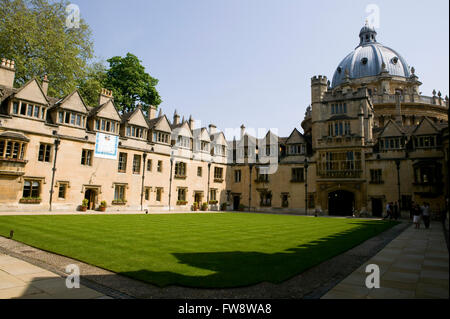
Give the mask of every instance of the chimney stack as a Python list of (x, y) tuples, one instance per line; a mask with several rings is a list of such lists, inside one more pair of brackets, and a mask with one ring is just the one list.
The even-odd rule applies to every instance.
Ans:
[(0, 85), (2, 85), (9, 88), (13, 88), (14, 81), (15, 77), (15, 62), (11, 60), (8, 60), (4, 58), (2, 58), (0, 66)]
[(45, 74), (42, 82), (42, 87), (43, 91), (46, 96), (48, 95), (48, 89), (49, 83), (47, 74), (46, 76)]
[(193, 118), (192, 119), (192, 115), (190, 115), (188, 122), (188, 124), (192, 132), (194, 129), (194, 124), (195, 122)]
[(151, 120), (155, 118), (156, 118), (156, 114), (157, 108), (155, 106), (151, 105), (150, 105), (148, 109), (148, 119)]
[(217, 127), (213, 124), (210, 124), (209, 127), (209, 134), (212, 135), (216, 133), (216, 131)]
[(240, 132), (240, 137), (242, 140), (245, 134), (245, 129), (246, 129), (244, 125), (242, 124), (240, 128), (241, 129)]
[(177, 110), (175, 110), (173, 118), (173, 125), (178, 125), (180, 121), (180, 117), (177, 112)]
[(99, 105), (103, 105), (104, 104), (113, 98), (112, 92), (113, 91), (102, 88), (101, 91), (99, 98)]

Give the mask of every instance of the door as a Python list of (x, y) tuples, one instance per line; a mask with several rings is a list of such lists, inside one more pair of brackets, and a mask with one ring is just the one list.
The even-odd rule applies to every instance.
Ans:
[(240, 196), (236, 195), (234, 196), (233, 197), (233, 210), (237, 211), (238, 209), (239, 211), (240, 201)]
[(96, 197), (96, 191), (92, 189), (87, 189), (85, 193), (85, 199), (89, 200), (88, 201), (88, 210), (93, 210), (95, 209)]
[(200, 193), (195, 193), (194, 200), (197, 204), (198, 203), (199, 206), (203, 205), (202, 204), (202, 194)]
[(377, 199), (373, 198), (372, 201), (372, 215), (375, 217), (382, 217), (382, 201), (381, 199)]
[(354, 200), (354, 194), (347, 191), (340, 190), (333, 192), (329, 193), (328, 198), (328, 205), (329, 215), (340, 216), (353, 216)]

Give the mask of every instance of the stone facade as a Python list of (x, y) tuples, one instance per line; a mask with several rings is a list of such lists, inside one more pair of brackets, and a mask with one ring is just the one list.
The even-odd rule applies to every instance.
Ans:
[[(213, 126), (196, 128), (192, 116), (185, 122), (176, 111), (171, 121), (153, 106), (146, 113), (139, 107), (131, 113), (121, 114), (116, 109), (112, 92), (102, 89), (97, 107), (86, 106), (78, 91), (60, 99), (47, 96), (48, 80), (33, 79), (19, 88), (13, 88), (14, 63), (3, 58), (0, 71), (0, 211), (64, 210), (76, 210), (86, 198), (90, 209), (97, 209), (102, 201), (106, 201), (109, 210), (192, 210), (194, 203), (209, 203), (209, 209), (219, 210), (224, 204), (230, 210), (280, 211), (305, 213), (305, 204), (310, 214), (352, 215), (382, 216), (387, 202), (398, 202), (406, 215), (413, 200), (418, 203), (429, 202), (434, 213), (445, 210), (448, 191), (448, 98), (443, 99), (440, 92), (428, 98), (419, 93), (420, 83), (416, 74), (396, 52), (376, 42), (376, 32), (366, 26), (360, 32), (361, 43), (353, 53), (353, 59), (345, 58), (337, 68), (332, 85), (325, 75), (311, 78), (311, 103), (301, 124), (303, 133), (296, 129), (287, 137), (279, 137), (269, 131), (262, 139), (250, 135), (242, 125), (239, 140), (227, 141), (224, 134)], [(98, 132), (119, 137), (118, 155), (115, 160), (94, 157)], [(368, 46), (378, 47), (379, 56), (359, 57)]]

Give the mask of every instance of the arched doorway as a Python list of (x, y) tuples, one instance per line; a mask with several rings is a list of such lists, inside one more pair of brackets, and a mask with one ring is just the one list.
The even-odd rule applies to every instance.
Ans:
[(85, 196), (84, 198), (88, 200), (88, 210), (94, 210), (95, 208), (97, 193), (98, 192), (94, 189), (87, 189), (85, 192)]
[(353, 216), (354, 200), (354, 195), (352, 192), (341, 190), (336, 191), (328, 193), (328, 207), (329, 215), (340, 216)]

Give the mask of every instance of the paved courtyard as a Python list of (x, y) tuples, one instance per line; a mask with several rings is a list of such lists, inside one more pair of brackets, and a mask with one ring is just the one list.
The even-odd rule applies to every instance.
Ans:
[(107, 299), (110, 298), (96, 291), (82, 285), (78, 288), (68, 289), (65, 283), (65, 279), (54, 273), (8, 255), (0, 254), (0, 299), (22, 298), (27, 299)]
[[(449, 298), (449, 254), (444, 235), (442, 224), (437, 222), (432, 222), (429, 230), (425, 229), (422, 224), (420, 229), (415, 229), (413, 224), (376, 255), (346, 278), (321, 298), (325, 299), (409, 299), (413, 298), (428, 299)], [(368, 275), (365, 270), (368, 264), (377, 264), (380, 269), (380, 289), (369, 289), (364, 285)]]

